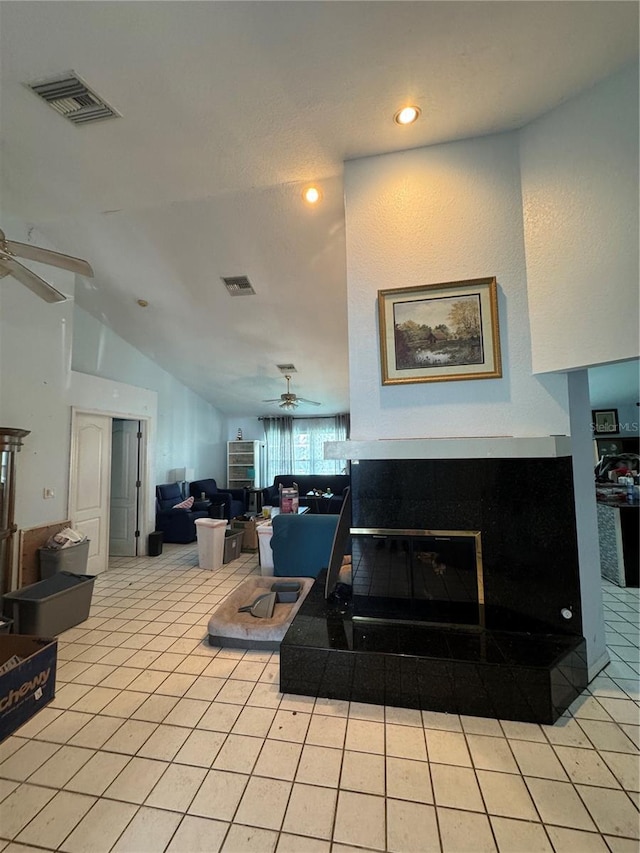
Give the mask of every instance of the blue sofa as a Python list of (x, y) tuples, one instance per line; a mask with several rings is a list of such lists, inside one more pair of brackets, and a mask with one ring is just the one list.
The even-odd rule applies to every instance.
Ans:
[[(292, 474), (275, 476), (273, 485), (262, 490), (263, 505), (279, 507), (280, 503), (279, 495), (280, 485), (284, 488), (292, 487), (297, 483), (299, 494), (299, 505), (309, 507), (311, 513), (339, 514), (342, 506), (344, 492), (346, 488), (350, 486), (350, 475), (301, 475)], [(333, 493), (331, 499), (307, 497), (307, 492), (317, 488), (324, 493), (329, 489)]]
[(278, 514), (272, 518), (272, 529), (271, 546), (273, 553), (274, 576), (293, 577), (316, 577), (328, 564), (338, 519), (337, 515), (325, 514), (314, 515), (307, 513), (302, 515), (292, 514)]
[(180, 484), (175, 483), (156, 485), (156, 530), (163, 532), (163, 542), (187, 544), (196, 540), (196, 532), (195, 519), (209, 517), (208, 508), (195, 501), (191, 510), (183, 509), (176, 509), (175, 505), (183, 500)]
[(243, 489), (218, 489), (215, 479), (209, 478), (191, 482), (189, 486), (189, 492), (196, 500), (200, 499), (204, 492), (206, 500), (210, 501), (213, 506), (224, 504), (223, 517), (229, 520), (246, 512), (247, 508), (248, 492)]

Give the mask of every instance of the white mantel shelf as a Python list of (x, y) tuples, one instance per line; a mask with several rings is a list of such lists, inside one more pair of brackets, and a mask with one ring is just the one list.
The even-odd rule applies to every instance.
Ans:
[(505, 437), (453, 437), (443, 438), (358, 440), (327, 442), (324, 446), (325, 459), (371, 460), (406, 459), (537, 458), (555, 458), (571, 456), (571, 438), (566, 436)]

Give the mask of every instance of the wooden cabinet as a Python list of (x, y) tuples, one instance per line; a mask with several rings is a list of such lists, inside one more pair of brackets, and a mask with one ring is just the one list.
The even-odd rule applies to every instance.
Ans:
[(236, 440), (227, 442), (227, 480), (228, 488), (233, 489), (243, 488), (256, 489), (261, 487), (260, 478), (260, 441), (253, 441)]

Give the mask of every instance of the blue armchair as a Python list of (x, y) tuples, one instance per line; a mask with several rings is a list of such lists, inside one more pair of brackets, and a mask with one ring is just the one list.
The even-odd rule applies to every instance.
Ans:
[(208, 509), (201, 506), (195, 500), (191, 510), (176, 508), (174, 506), (183, 500), (180, 484), (176, 483), (170, 483), (156, 486), (156, 530), (163, 532), (163, 541), (169, 543), (180, 543), (185, 544), (197, 540), (195, 520), (209, 517)]
[(223, 516), (228, 520), (245, 513), (247, 509), (247, 497), (248, 493), (243, 489), (218, 489), (215, 479), (208, 478), (191, 482), (189, 488), (189, 492), (197, 501), (204, 492), (206, 500), (210, 501), (212, 505), (217, 505), (224, 504)]
[(278, 514), (273, 517), (272, 528), (271, 546), (273, 553), (274, 576), (307, 577), (316, 577), (322, 569), (328, 567), (334, 537), (338, 521), (338, 516), (329, 514), (321, 515), (301, 514)]

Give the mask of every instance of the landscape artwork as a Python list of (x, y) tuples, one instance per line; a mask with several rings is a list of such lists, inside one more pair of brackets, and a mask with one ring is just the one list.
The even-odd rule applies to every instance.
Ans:
[(417, 301), (400, 302), (394, 303), (394, 342), (396, 369), (400, 370), (447, 365), (458, 365), (480, 364), (484, 361), (481, 334), (481, 308), (479, 294), (457, 297), (439, 297)]
[(378, 297), (381, 342), (382, 384), (486, 378), (499, 378), (501, 373), (498, 327), (496, 281), (490, 278), (380, 291)]

